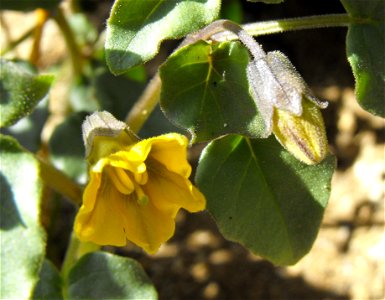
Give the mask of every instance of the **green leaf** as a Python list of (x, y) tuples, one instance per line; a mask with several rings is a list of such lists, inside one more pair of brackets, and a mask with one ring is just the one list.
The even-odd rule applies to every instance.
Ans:
[(63, 299), (62, 292), (62, 283), (61, 278), (59, 273), (53, 264), (49, 260), (45, 260), (42, 267), (40, 271), (40, 279), (37, 284), (34, 291), (33, 296), (34, 300), (42, 299), (56, 300)]
[(1, 112), (0, 127), (4, 127), (9, 126), (15, 123), (20, 119), (30, 114), (39, 101), (46, 97), (54, 77), (51, 75), (35, 75), (22, 68), (17, 64), (0, 58), (0, 108)]
[(0, 133), (10, 135), (16, 139), (23, 147), (30, 151), (34, 153), (40, 149), (41, 145), (41, 136), (43, 128), (47, 120), (49, 114), (48, 109), (48, 99), (43, 99), (45, 100), (40, 101), (36, 107), (30, 115), (21, 119), (11, 126), (4, 128), (0, 128)]
[(237, 133), (253, 137), (260, 137), (264, 132), (264, 123), (250, 94), (246, 76), (246, 67), (249, 61), (248, 51), (238, 42), (228, 42), (217, 44), (211, 44), (201, 41), (193, 45), (181, 49), (173, 54), (160, 69), (160, 75), (162, 82), (162, 86), (160, 104), (166, 116), (177, 125), (189, 130), (195, 142), (207, 140), (229, 133)]
[(107, 33), (105, 46), (107, 63), (114, 74), (122, 73), (132, 67), (145, 62), (152, 58), (158, 53), (158, 49), (161, 42), (166, 39), (171, 39), (180, 38), (189, 33), (197, 30), (213, 21), (217, 17), (220, 7), (220, 0), (203, 0), (195, 1), (173, 0), (148, 0), (144, 1), (128, 0), (116, 0), (113, 6), (107, 26)]
[(241, 136), (227, 136), (221, 139), (211, 142), (203, 152), (197, 171), (196, 180), (199, 187), (207, 198), (207, 207), (216, 221), (222, 234), (227, 238), (242, 244), (253, 252), (279, 265), (287, 265), (294, 264), (309, 251), (316, 237), (324, 210), (327, 204), (330, 193), (330, 182), (335, 166), (335, 158), (329, 155), (321, 164), (311, 166), (301, 163), (280, 146), (274, 138), (252, 140)]
[(244, 13), (242, 5), (241, 0), (231, 0), (224, 2), (221, 9), (221, 19), (227, 19), (232, 21), (236, 23), (242, 23), (244, 18)]
[(17, 10), (22, 11), (33, 10), (38, 8), (51, 9), (55, 7), (59, 4), (61, 0), (1, 0), (0, 3), (0, 9), (3, 10), (7, 9), (8, 10)]
[(79, 113), (75, 113), (67, 117), (65, 121), (56, 127), (49, 142), (49, 147), (52, 161), (54, 166), (66, 173), (67, 175), (81, 183), (85, 183), (87, 178), (87, 166), (85, 158), (84, 160), (85, 152), (82, 137), (82, 133), (81, 126), (87, 114), (80, 112)]
[(348, 12), (357, 22), (352, 22), (349, 26), (347, 37), (347, 56), (352, 68), (356, 83), (355, 89), (357, 98), (361, 106), (366, 110), (375, 115), (385, 117), (385, 62), (384, 58), (385, 48), (385, 0), (372, 0), (368, 1), (356, 0), (342, 0), (343, 5)]
[(68, 277), (68, 293), (69, 299), (157, 299), (157, 294), (155, 289), (139, 263), (131, 259), (114, 255), (104, 252), (93, 252), (82, 257), (71, 270)]
[(1, 204), (0, 208), (1, 250), (1, 282), (0, 299), (29, 299), (39, 278), (39, 273), (45, 254), (45, 234), (39, 222), (40, 203), (42, 195), (42, 182), (39, 176), (39, 166), (33, 155), (24, 151), (14, 139), (8, 136), (0, 135), (0, 174)]

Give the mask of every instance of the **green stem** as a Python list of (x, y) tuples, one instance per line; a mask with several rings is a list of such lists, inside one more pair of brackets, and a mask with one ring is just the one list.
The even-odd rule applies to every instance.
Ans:
[[(306, 17), (285, 19), (272, 21), (257, 22), (243, 25), (242, 28), (249, 34), (253, 36), (265, 35), (303, 29), (307, 29), (348, 26), (352, 22), (359, 22), (360, 20), (352, 19), (348, 14), (331, 14), (329, 15), (312, 16)], [(161, 81), (159, 77), (159, 73), (157, 73), (147, 86), (144, 91), (127, 116), (126, 122), (134, 132), (138, 132), (158, 103), (160, 97)], [(223, 27), (211, 24), (196, 33), (188, 35), (178, 48), (194, 43), (201, 39), (205, 40), (212, 39), (218, 41), (225, 41), (238, 39), (237, 35), (224, 29)], [(217, 21), (219, 25), (221, 21)]]
[(54, 19), (58, 25), (63, 35), (70, 53), (71, 57), (72, 65), (75, 75), (82, 73), (83, 59), (82, 54), (76, 42), (75, 36), (60, 6), (57, 10), (57, 14), (54, 17)]
[[(352, 19), (348, 14), (331, 14), (329, 15), (320, 15), (296, 18), (291, 18), (278, 20), (259, 22), (242, 25), (242, 28), (249, 34), (253, 36), (267, 35), (297, 30), (336, 27), (345, 27), (354, 22), (358, 22), (359, 20)], [(238, 39), (236, 35), (227, 31), (212, 35), (212, 38), (217, 41), (233, 40)]]
[(39, 159), (40, 169), (40, 175), (43, 180), (49, 187), (68, 198), (70, 200), (77, 205), (80, 205), (82, 202), (82, 189), (79, 185), (66, 175), (51, 165)]

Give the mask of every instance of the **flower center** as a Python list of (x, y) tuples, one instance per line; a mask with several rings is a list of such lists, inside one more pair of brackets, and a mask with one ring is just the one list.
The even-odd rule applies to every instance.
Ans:
[(115, 188), (121, 193), (125, 195), (132, 195), (135, 200), (141, 205), (146, 205), (149, 200), (148, 196), (143, 191), (142, 187), (147, 181), (148, 177), (146, 172), (142, 173), (134, 173), (133, 175), (122, 168), (106, 167), (105, 169), (107, 174)]

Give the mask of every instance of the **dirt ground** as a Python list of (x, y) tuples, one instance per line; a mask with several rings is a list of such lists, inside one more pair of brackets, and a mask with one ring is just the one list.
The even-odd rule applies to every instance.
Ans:
[[(332, 193), (319, 234), (310, 253), (294, 266), (278, 267), (254, 255), (238, 244), (224, 240), (209, 213), (187, 214), (183, 212), (179, 214), (175, 236), (152, 257), (131, 245), (124, 248), (110, 250), (139, 260), (156, 286), (161, 299), (264, 299), (358, 299), (385, 299), (385, 255), (384, 209), (385, 175), (385, 121), (362, 110), (356, 102), (353, 89), (354, 81), (345, 54), (345, 42), (346, 28), (289, 33), (284, 35), (259, 38), (266, 50), (279, 49), (287, 54), (314, 90), (317, 96), (331, 103), (324, 113), (331, 151), (338, 156), (338, 168), (332, 180)], [(325, 7), (320, 0), (310, 4), (300, 0), (297, 5), (286, 6), (280, 10), (271, 8), (267, 13), (256, 12), (253, 20), (277, 18), (281, 13), (286, 16), (310, 15), (314, 13), (341, 12), (341, 6)], [(56, 43), (53, 49), (49, 43), (43, 45), (44, 57), (42, 64), (54, 62), (60, 54), (60, 43), (54, 39), (55, 29), (46, 32)], [(192, 151), (192, 162), (196, 161), (198, 155)]]

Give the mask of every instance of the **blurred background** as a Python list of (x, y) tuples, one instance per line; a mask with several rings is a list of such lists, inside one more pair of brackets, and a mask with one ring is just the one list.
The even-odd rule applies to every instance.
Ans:
[[(189, 214), (179, 213), (176, 235), (153, 256), (149, 256), (130, 243), (126, 248), (108, 248), (107, 250), (139, 260), (154, 283), (162, 299), (384, 299), (385, 234), (384, 229), (385, 153), (385, 121), (362, 110), (356, 102), (354, 94), (354, 79), (345, 54), (346, 27), (297, 31), (258, 37), (265, 51), (280, 50), (287, 55), (319, 98), (329, 101), (329, 107), (323, 111), (331, 151), (338, 157), (338, 166), (332, 181), (332, 193), (318, 237), (310, 253), (294, 266), (278, 267), (254, 255), (238, 244), (227, 241), (222, 237), (209, 213)], [(58, 74), (49, 99), (33, 117), (35, 121), (40, 120), (41, 126), (37, 133), (26, 132), (23, 137), (26, 147), (43, 155), (50, 155), (57, 166), (67, 166), (66, 154), (78, 158), (77, 168), (69, 167), (69, 173), (81, 183), (86, 181), (81, 143), (80, 124), (85, 114), (101, 107), (114, 112), (117, 117), (124, 118), (129, 108), (158, 67), (178, 44), (178, 40), (165, 42), (156, 58), (130, 74), (130, 84), (116, 89), (126, 78), (120, 77), (112, 79), (103, 62), (103, 31), (113, 1), (74, 0), (78, 14), (73, 14), (73, 7), (63, 1), (79, 43), (85, 53), (90, 52), (92, 75), (69, 79), (66, 44), (55, 23), (49, 20), (45, 27), (38, 60), (34, 62), (39, 70)], [(276, 19), (334, 13), (345, 13), (339, 0), (322, 1), (288, 0), (278, 5), (269, 5), (238, 0), (223, 0), (221, 17), (244, 23)], [(56, 265), (60, 266), (72, 227), (75, 210), (69, 202), (48, 190), (47, 194), (57, 200), (46, 203), (42, 220), (48, 232), (48, 256)], [(5, 57), (29, 60), (33, 41), (32, 36), (26, 38), (10, 51), (3, 50), (34, 26), (36, 19), (35, 12), (0, 11), (1, 25), (0, 40)], [(142, 137), (178, 130), (168, 123), (157, 108), (141, 133)], [(78, 143), (63, 149), (57, 146), (64, 138), (60, 133), (60, 126), (78, 137)], [(190, 159), (195, 166), (204, 145), (196, 145), (191, 149)], [(10, 129), (12, 134), (23, 136), (22, 125)], [(103, 105), (95, 104), (96, 99), (105, 101)], [(114, 100), (126, 99), (123, 106)], [(33, 137), (43, 141), (38, 147)], [(72, 121), (67, 123), (69, 115)]]

